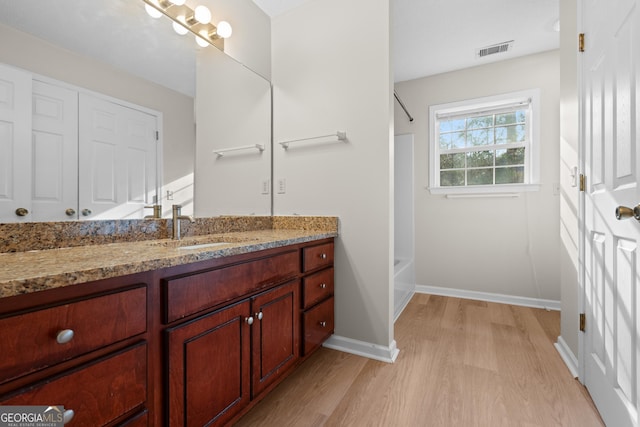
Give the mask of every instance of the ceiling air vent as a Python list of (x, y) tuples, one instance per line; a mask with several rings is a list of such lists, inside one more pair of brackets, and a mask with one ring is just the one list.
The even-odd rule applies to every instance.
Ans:
[(485, 57), (491, 55), (500, 53), (504, 53), (511, 50), (513, 47), (514, 40), (509, 41), (493, 45), (477, 49), (476, 52), (476, 56), (479, 58)]

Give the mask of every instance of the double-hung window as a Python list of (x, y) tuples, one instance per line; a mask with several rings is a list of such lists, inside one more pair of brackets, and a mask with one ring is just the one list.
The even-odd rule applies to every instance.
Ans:
[(432, 193), (488, 193), (525, 191), (537, 189), (539, 171), (538, 140), (538, 89), (447, 104), (430, 106), (430, 189)]

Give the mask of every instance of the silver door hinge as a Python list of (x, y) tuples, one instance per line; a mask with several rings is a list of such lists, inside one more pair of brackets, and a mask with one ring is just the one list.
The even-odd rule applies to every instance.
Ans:
[(579, 318), (579, 329), (581, 332), (585, 332), (586, 328), (586, 317), (585, 313), (580, 313)]
[(579, 36), (579, 52), (584, 52), (585, 50), (585, 35), (584, 33), (580, 33)]

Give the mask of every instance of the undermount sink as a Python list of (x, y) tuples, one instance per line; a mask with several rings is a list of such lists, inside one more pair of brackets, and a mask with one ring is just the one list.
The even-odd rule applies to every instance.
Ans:
[(173, 248), (180, 250), (191, 250), (211, 248), (219, 246), (248, 242), (257, 240), (257, 238), (251, 237), (233, 235), (219, 234), (217, 235), (213, 235), (189, 237), (179, 240), (173, 240), (173, 239), (150, 241), (147, 244), (151, 246)]
[(206, 248), (219, 246), (224, 245), (231, 243), (232, 242), (217, 242), (213, 243), (208, 243), (194, 244), (186, 246), (178, 246), (178, 248), (176, 249), (183, 250), (202, 249)]

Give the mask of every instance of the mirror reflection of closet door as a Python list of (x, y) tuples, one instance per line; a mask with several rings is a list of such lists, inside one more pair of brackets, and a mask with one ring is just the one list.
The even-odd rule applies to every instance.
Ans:
[(127, 219), (142, 218), (144, 214), (144, 206), (154, 204), (157, 199), (156, 158), (158, 135), (158, 117), (154, 115), (87, 94), (81, 93), (79, 104), (79, 219), (105, 219), (120, 218)]
[[(31, 205), (30, 198), (31, 176), (30, 172), (31, 152), (31, 75), (10, 67), (0, 64), (0, 222), (22, 222), (31, 221)], [(19, 216), (17, 212), (24, 213)]]
[(31, 166), (32, 182), (31, 197), (32, 221), (61, 221), (77, 219), (78, 199), (78, 169), (77, 165), (78, 137), (78, 95), (77, 91), (34, 80), (32, 96), (32, 162)]

